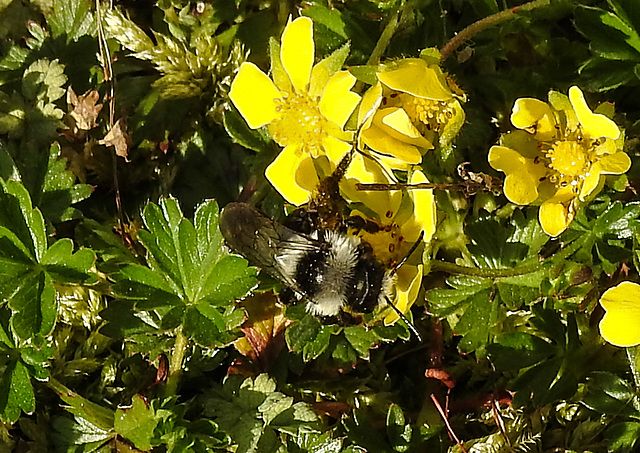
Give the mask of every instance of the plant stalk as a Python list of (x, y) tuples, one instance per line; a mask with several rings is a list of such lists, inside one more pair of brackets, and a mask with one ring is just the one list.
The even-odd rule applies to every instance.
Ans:
[(441, 61), (445, 61), (458, 47), (478, 33), (484, 30), (516, 17), (517, 13), (521, 11), (530, 11), (540, 7), (549, 5), (552, 0), (535, 0), (528, 3), (493, 14), (473, 23), (455, 35), (441, 50)]
[(188, 344), (188, 338), (182, 333), (182, 327), (179, 327), (176, 332), (174, 347), (169, 362), (169, 371), (164, 391), (164, 395), (167, 397), (175, 395), (177, 390), (179, 381), (181, 377), (184, 358)]

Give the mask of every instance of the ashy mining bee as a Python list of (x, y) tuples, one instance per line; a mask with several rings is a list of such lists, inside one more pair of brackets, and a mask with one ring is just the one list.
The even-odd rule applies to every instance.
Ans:
[[(372, 228), (372, 222), (359, 217), (343, 220), (338, 213), (341, 200), (338, 191), (338, 184), (349, 164), (351, 153), (339, 163), (333, 174), (321, 181), (308, 206), (295, 212), (289, 221), (294, 227), (286, 226), (270, 218), (249, 204), (235, 202), (226, 206), (220, 216), (220, 227), (223, 235), (231, 248), (284, 284), (298, 303), (305, 303), (308, 313), (321, 318), (343, 319), (343, 315), (370, 313), (380, 307), (390, 306), (420, 339), (419, 332), (391, 302), (396, 270), (401, 266), (404, 260), (390, 268), (377, 259), (370, 244), (361, 238), (347, 232), (348, 228)], [(418, 240), (409, 254), (420, 244)]]

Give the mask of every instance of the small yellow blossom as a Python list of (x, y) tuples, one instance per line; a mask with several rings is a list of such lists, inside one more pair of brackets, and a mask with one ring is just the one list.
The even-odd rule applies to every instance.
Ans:
[[(370, 159), (364, 159), (354, 155), (354, 159), (346, 175), (343, 190), (348, 200), (363, 204), (380, 226), (380, 231), (371, 233), (361, 230), (356, 233), (372, 246), (375, 256), (388, 267), (393, 268), (404, 259), (423, 232), (422, 242), (430, 243), (436, 229), (436, 208), (433, 190), (415, 190), (404, 193), (397, 191), (368, 192), (355, 190), (355, 183), (395, 183), (380, 166)], [(397, 269), (394, 288), (394, 299), (390, 302), (405, 314), (409, 310), (417, 298), (421, 285), (424, 267), (411, 259)], [(429, 182), (421, 171), (414, 171), (408, 182), (413, 183)], [(384, 318), (385, 325), (392, 324), (398, 319), (398, 315), (390, 309)], [(360, 215), (356, 210), (353, 214)]]
[(325, 60), (313, 66), (315, 51), (312, 19), (301, 17), (288, 23), (282, 35), (280, 51), (272, 51), (272, 67), (273, 81), (253, 63), (243, 63), (231, 86), (230, 99), (252, 129), (256, 129), (266, 125), (272, 138), (284, 148), (266, 170), (266, 177), (287, 201), (295, 205), (301, 205), (309, 200), (311, 192), (318, 183), (315, 159), (325, 155), (331, 163), (336, 164), (351, 147), (349, 134), (344, 131), (345, 124), (360, 100), (360, 96), (350, 90), (357, 80), (348, 71), (331, 71), (332, 66)]
[(539, 219), (545, 232), (551, 236), (557, 236), (567, 229), (574, 217), (578, 203), (597, 193), (604, 182), (602, 175), (625, 173), (630, 167), (630, 158), (622, 151), (623, 135), (617, 125), (608, 117), (591, 111), (586, 103), (582, 91), (574, 85), (569, 91), (568, 97), (553, 91), (549, 94), (549, 103), (530, 98), (523, 98), (516, 100), (511, 117), (511, 122), (518, 130), (503, 136), (500, 146), (493, 146), (489, 153), (489, 162), (492, 167), (505, 173), (504, 194), (511, 202), (522, 205), (540, 204)]
[(377, 74), (378, 82), (364, 94), (358, 116), (358, 124), (363, 125), (359, 140), (360, 149), (364, 144), (376, 152), (376, 156), (391, 168), (405, 170), (411, 166), (421, 162), (423, 152), (434, 147), (434, 143), (439, 140), (441, 144), (448, 143), (458, 131), (464, 120), (464, 114), (458, 97), (452, 91), (445, 75), (435, 61), (430, 63), (420, 58), (410, 58), (398, 61)]
[(636, 283), (625, 281), (614, 287), (609, 289), (601, 296), (600, 303), (605, 311), (605, 315), (599, 324), (600, 332), (603, 338), (610, 343), (616, 346), (627, 347), (635, 346), (640, 344), (640, 285)]

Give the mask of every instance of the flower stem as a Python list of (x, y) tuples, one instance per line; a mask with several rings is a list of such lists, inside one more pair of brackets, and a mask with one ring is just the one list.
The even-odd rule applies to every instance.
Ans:
[(172, 355), (171, 356), (169, 364), (169, 372), (164, 391), (165, 396), (170, 396), (175, 395), (182, 372), (182, 368), (185, 354), (188, 343), (188, 338), (182, 333), (182, 329), (180, 326), (176, 331), (175, 341)]
[(432, 270), (445, 272), (453, 274), (484, 278), (500, 278), (517, 276), (532, 273), (542, 269), (542, 265), (540, 261), (529, 265), (519, 266), (508, 269), (492, 269), (463, 266), (448, 262), (435, 260), (431, 262), (431, 268)]
[(516, 13), (520, 11), (529, 11), (540, 7), (549, 5), (552, 0), (535, 0), (513, 8), (508, 9), (486, 17), (470, 25), (455, 35), (441, 50), (441, 61), (446, 60), (458, 47), (478, 33), (486, 29), (516, 17)]
[(376, 65), (379, 63), (382, 56), (389, 44), (395, 32), (407, 5), (407, 2), (403, 1), (395, 14), (391, 16), (370, 56), (367, 62), (367, 65)]

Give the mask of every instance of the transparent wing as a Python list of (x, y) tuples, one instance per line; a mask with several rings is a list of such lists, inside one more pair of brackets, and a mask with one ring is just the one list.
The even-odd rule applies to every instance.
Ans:
[(293, 277), (295, 268), (295, 260), (301, 255), (310, 251), (318, 250), (321, 246), (321, 242), (295, 232), (270, 218), (251, 205), (244, 203), (230, 203), (221, 212), (219, 220), (221, 231), (230, 247), (238, 253), (242, 255), (254, 265), (259, 267), (281, 282), (295, 291), (301, 293)]

